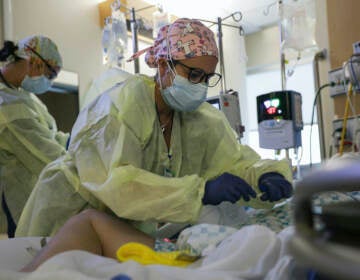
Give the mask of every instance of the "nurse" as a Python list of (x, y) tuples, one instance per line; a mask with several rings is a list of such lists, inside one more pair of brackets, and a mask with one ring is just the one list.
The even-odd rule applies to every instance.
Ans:
[(65, 153), (65, 144), (68, 136), (58, 132), (54, 119), (48, 112), (45, 106), (36, 96), (48, 90), (62, 66), (62, 60), (56, 45), (49, 38), (42, 36), (31, 36), (22, 40), (16, 45), (9, 41), (5, 42), (4, 46), (0, 51), (0, 61), (5, 62), (0, 71), (0, 178), (1, 206), (2, 215), (7, 217), (8, 231), (8, 236), (12, 238), (22, 210), (37, 180), (42, 169), (50, 162)]
[(276, 201), (292, 196), (291, 171), (287, 161), (262, 160), (250, 147), (238, 144), (234, 132), (223, 114), (205, 101), (208, 87), (215, 86), (222, 77), (214, 71), (218, 62), (218, 51), (213, 32), (197, 20), (182, 18), (161, 29), (152, 47), (135, 55), (147, 52), (145, 59), (149, 66), (158, 69), (155, 77), (136, 75), (101, 95), (81, 112), (73, 128), (69, 149), (66, 155), (49, 164), (42, 173), (28, 201), (20, 219), (16, 236), (52, 236), (71, 217), (87, 208), (94, 208), (122, 219), (149, 236), (154, 236), (157, 222), (196, 223), (203, 205), (217, 205), (225, 201), (264, 208), (271, 208)]

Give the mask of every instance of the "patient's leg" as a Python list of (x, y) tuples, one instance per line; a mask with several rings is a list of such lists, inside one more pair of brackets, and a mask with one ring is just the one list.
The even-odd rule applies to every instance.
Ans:
[(128, 242), (138, 242), (153, 248), (155, 240), (149, 236), (137, 230), (125, 222), (101, 212), (91, 209), (89, 209), (69, 219), (65, 224), (58, 232), (30, 263), (21, 270), (23, 272), (29, 272), (35, 270), (38, 266), (51, 257), (62, 252), (72, 250), (84, 250), (96, 254), (112, 258), (116, 258), (116, 251), (119, 247)]

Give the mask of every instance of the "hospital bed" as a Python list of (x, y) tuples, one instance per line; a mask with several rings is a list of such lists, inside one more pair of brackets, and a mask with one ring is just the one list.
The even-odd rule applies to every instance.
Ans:
[(283, 242), (287, 238), (280, 238), (271, 230), (263, 226), (253, 225), (237, 230), (226, 238), (215, 248), (208, 247), (208, 252), (202, 258), (185, 268), (161, 265), (144, 265), (131, 261), (120, 263), (115, 260), (80, 251), (70, 251), (55, 256), (44, 263), (34, 272), (28, 274), (17, 272), (24, 265), (32, 259), (34, 253), (41, 248), (41, 242), (42, 238), (34, 237), (12, 239), (4, 242), (0, 242), (0, 279), (12, 280), (48, 279), (110, 279), (119, 274), (126, 275), (132, 279), (166, 280), (177, 279), (221, 280), (262, 279), (272, 280), (287, 279), (287, 277), (279, 278), (279, 275), (287, 273), (284, 265), (277, 266)]
[(323, 192), (336, 191), (347, 192), (360, 190), (360, 161), (347, 159), (345, 160), (337, 160), (326, 166), (319, 171), (312, 174), (301, 181), (296, 186), (294, 198), (295, 212), (295, 234), (290, 243), (290, 251), (300, 265), (311, 267), (326, 277), (333, 279), (360, 279), (360, 200), (342, 202), (314, 207), (312, 204), (312, 199), (313, 195)]
[[(286, 280), (291, 279), (306, 279), (309, 270), (319, 272), (333, 279), (359, 279), (360, 272), (359, 267), (360, 254), (359, 248), (326, 237), (325, 231), (315, 227), (315, 225), (327, 223), (326, 229), (336, 228), (336, 223), (331, 223), (335, 220), (329, 218), (336, 208), (335, 214), (343, 213), (340, 205), (315, 207), (311, 202), (311, 197), (320, 191), (331, 191), (335, 190), (348, 191), (358, 190), (360, 183), (360, 165), (358, 161), (349, 162), (345, 164), (341, 161), (324, 168), (297, 183), (293, 201), (283, 205), (295, 209), (295, 226), (287, 226), (283, 220), (275, 225), (273, 230), (266, 226), (250, 223), (259, 223), (262, 218), (250, 219), (243, 223), (240, 228), (235, 228), (220, 242), (215, 245), (210, 243), (202, 249), (202, 257), (191, 265), (185, 268), (161, 265), (142, 265), (133, 261), (120, 263), (115, 260), (80, 251), (71, 251), (60, 254), (50, 259), (42, 265), (34, 273), (28, 274), (16, 272), (23, 266), (28, 263), (44, 243), (44, 239), (39, 237), (18, 238), (0, 241), (0, 279), (79, 279), (112, 279), (118, 275), (125, 275), (132, 279), (180, 279), (219, 279), (223, 280), (232, 279)], [(190, 234), (186, 242), (192, 246), (196, 243), (196, 234)], [(283, 216), (283, 212), (276, 210), (271, 213), (273, 219), (277, 215)], [(342, 223), (340, 227), (348, 226), (348, 223)], [(350, 231), (355, 229), (350, 226)], [(263, 218), (265, 212), (261, 212)]]

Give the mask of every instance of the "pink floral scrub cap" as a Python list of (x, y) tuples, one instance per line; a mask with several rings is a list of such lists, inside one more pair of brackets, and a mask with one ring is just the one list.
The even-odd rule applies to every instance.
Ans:
[(131, 61), (146, 52), (145, 60), (149, 67), (154, 68), (158, 67), (158, 60), (162, 58), (174, 60), (181, 60), (199, 56), (214, 56), (218, 59), (218, 50), (213, 32), (199, 21), (194, 19), (181, 18), (169, 25), (164, 26), (160, 29), (156, 40), (155, 41), (153, 46), (138, 52), (133, 55), (128, 61)]

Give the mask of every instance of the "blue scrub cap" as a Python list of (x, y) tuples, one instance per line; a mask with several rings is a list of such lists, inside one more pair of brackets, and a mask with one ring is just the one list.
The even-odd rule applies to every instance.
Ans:
[(15, 54), (20, 57), (26, 58), (31, 57), (37, 58), (37, 56), (34, 52), (36, 52), (44, 59), (54, 67), (62, 68), (62, 59), (57, 47), (55, 43), (50, 39), (44, 36), (40, 35), (34, 35), (25, 38), (19, 41), (18, 45), (18, 49)]

